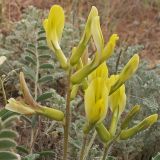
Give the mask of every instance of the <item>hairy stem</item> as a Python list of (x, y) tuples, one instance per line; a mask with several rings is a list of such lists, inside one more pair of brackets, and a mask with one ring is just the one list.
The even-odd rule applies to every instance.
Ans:
[(38, 90), (38, 86), (39, 72), (39, 56), (38, 58), (39, 54), (38, 56), (38, 49), (37, 51), (38, 45), (36, 42), (36, 53), (35, 51), (36, 55), (36, 70), (35, 83), (35, 95), (34, 99), (36, 100), (37, 98), (38, 92), (37, 94)]
[(65, 117), (64, 132), (64, 147), (63, 160), (67, 160), (68, 146), (68, 144), (69, 130), (71, 118), (70, 107), (70, 103), (71, 87), (71, 79), (70, 81), (71, 77), (71, 70), (69, 70), (68, 79), (67, 91), (66, 104), (66, 112)]
[(4, 87), (4, 83), (2, 79), (0, 77), (0, 81), (3, 95), (5, 106), (7, 103), (7, 99)]
[(106, 144), (105, 147), (103, 154), (102, 160), (106, 160), (106, 159), (108, 155), (108, 153), (112, 144), (112, 142), (110, 142)]
[[(36, 62), (36, 66), (35, 81), (34, 96), (35, 101), (36, 101), (38, 94), (38, 86), (39, 72), (39, 64), (40, 66), (39, 61), (39, 59), (38, 55), (39, 57), (38, 50), (38, 44), (36, 40), (35, 44), (36, 42), (35, 49)], [(30, 147), (30, 151), (32, 154), (34, 142), (36, 141), (36, 139), (38, 132), (38, 128), (36, 131), (36, 128), (32, 126), (31, 133)], [(38, 117), (36, 116), (35, 115), (32, 119), (32, 123), (34, 121), (37, 121)], [(37, 35), (35, 35), (35, 36), (37, 40)]]
[(108, 141), (109, 142), (105, 144), (105, 147), (103, 155), (102, 160), (106, 160), (107, 157), (112, 145), (113, 145), (114, 142), (116, 142), (120, 135), (121, 131), (121, 129), (115, 137), (114, 136), (112, 140)]
[(85, 151), (84, 155), (83, 160), (87, 160), (86, 159), (91, 148), (93, 144), (96, 137), (97, 133), (98, 132), (94, 131), (93, 135), (90, 140), (88, 144), (86, 149), (85, 150)]
[(83, 137), (83, 141), (80, 153), (80, 160), (83, 160), (84, 159), (84, 155), (87, 141), (87, 134), (84, 134)]

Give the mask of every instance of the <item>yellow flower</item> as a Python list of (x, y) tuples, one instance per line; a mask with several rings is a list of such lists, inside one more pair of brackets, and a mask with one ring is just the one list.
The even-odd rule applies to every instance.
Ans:
[(32, 106), (27, 104), (22, 100), (19, 101), (14, 99), (15, 98), (11, 98), (7, 101), (10, 102), (4, 107), (8, 110), (13, 111), (11, 112), (15, 112), (25, 115), (30, 115), (39, 114), (49, 118), (53, 120), (62, 121), (64, 118), (64, 113), (59, 110), (58, 110), (44, 106), (42, 106), (38, 104), (37, 104), (36, 108), (35, 106)]
[(97, 8), (93, 6), (91, 10), (86, 23), (84, 32), (82, 37), (78, 45), (73, 52), (70, 59), (70, 63), (72, 66), (78, 63), (78, 62), (80, 58), (84, 52), (87, 46), (89, 39), (90, 41), (91, 35), (91, 25), (94, 17), (98, 16), (98, 12)]
[(20, 84), (23, 95), (23, 99), (19, 100), (15, 100), (14, 98), (11, 98), (7, 101), (9, 102), (5, 107), (5, 108), (14, 112), (20, 113), (21, 114), (28, 115), (39, 114), (47, 117), (51, 119), (59, 121), (63, 121), (64, 117), (64, 115), (62, 111), (55, 109), (44, 106), (41, 105), (36, 102), (31, 95), (28, 88), (27, 84), (26, 84), (23, 72), (21, 72), (20, 75)]
[(24, 101), (18, 101), (13, 98), (11, 98), (7, 101), (9, 102), (5, 107), (6, 109), (14, 112), (21, 113), (19, 114), (31, 115), (36, 113), (35, 109), (26, 104)]
[(122, 85), (135, 73), (138, 68), (139, 62), (139, 57), (136, 53), (129, 61), (125, 66), (119, 75), (119, 76), (116, 81), (114, 85), (112, 86), (109, 94), (112, 94), (113, 93)]
[(111, 56), (114, 51), (116, 43), (117, 42), (119, 38), (117, 34), (113, 34), (110, 38), (108, 42), (103, 50), (101, 58), (100, 62), (101, 60), (101, 63), (105, 61)]
[[(74, 84), (78, 84), (82, 82), (84, 78), (88, 76), (91, 73), (98, 67), (103, 63), (110, 57), (114, 50), (116, 44), (116, 40), (117, 41), (119, 37), (115, 34), (113, 34), (110, 39), (105, 48), (103, 48), (102, 53), (98, 53), (98, 51), (95, 53), (95, 57), (94, 58), (91, 62), (86, 65), (81, 69), (74, 73), (71, 78), (71, 82)], [(96, 40), (97, 42), (98, 44), (98, 39)], [(100, 41), (99, 43), (101, 43)]]
[(55, 48), (58, 49), (60, 48), (59, 44), (60, 38), (61, 40), (62, 33), (64, 26), (64, 19), (65, 21), (64, 13), (63, 9), (58, 5), (54, 5), (50, 10), (48, 17), (48, 19), (45, 19), (43, 23), (44, 28), (46, 32), (47, 41), (50, 48), (53, 48), (52, 42), (53, 43)]
[(99, 77), (97, 78), (92, 80), (85, 92), (84, 100), (85, 102), (85, 110), (87, 119), (89, 124), (93, 125), (97, 123), (102, 122), (106, 115), (108, 107), (108, 87), (107, 89), (105, 81), (103, 78), (99, 78)]
[[(109, 131), (112, 136), (114, 136), (116, 132), (118, 121), (121, 114), (124, 110), (126, 103), (126, 101), (125, 86), (123, 85), (117, 89), (113, 94), (109, 96), (109, 105), (112, 112), (112, 117), (110, 126)], [(117, 75), (112, 75), (109, 79), (108, 83), (109, 87), (113, 87), (111, 86), (114, 85), (115, 81), (117, 80), (119, 76)]]
[[(125, 86), (124, 84), (116, 90), (113, 94), (109, 96), (109, 103), (111, 111), (114, 112), (117, 108), (119, 113), (119, 115), (118, 113), (119, 117), (124, 110), (126, 103), (126, 97), (125, 90)], [(112, 86), (118, 78), (118, 75), (112, 75), (109, 79), (109, 85), (111, 85)]]
[(64, 12), (62, 8), (58, 5), (53, 5), (49, 13), (48, 18), (44, 20), (43, 24), (46, 34), (47, 41), (48, 45), (54, 52), (62, 67), (63, 68), (67, 68), (67, 60), (62, 51), (60, 47), (59, 43), (61, 39), (62, 34), (64, 26), (65, 17), (64, 16)]
[(91, 31), (95, 45), (97, 49), (97, 51), (100, 55), (101, 54), (104, 47), (104, 41), (103, 36), (100, 25), (100, 20), (99, 16), (97, 16), (93, 18), (91, 27)]
[(108, 77), (108, 69), (106, 63), (105, 62), (103, 63), (98, 67), (90, 74), (89, 74), (88, 78), (89, 82), (98, 77), (101, 77), (105, 79), (105, 81)]

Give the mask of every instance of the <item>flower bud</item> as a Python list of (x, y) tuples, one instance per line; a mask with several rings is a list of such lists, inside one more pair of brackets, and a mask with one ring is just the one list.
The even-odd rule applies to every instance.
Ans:
[(125, 66), (124, 68), (119, 75), (119, 77), (116, 81), (114, 85), (112, 86), (109, 94), (111, 95), (113, 93), (123, 84), (134, 74), (138, 67), (139, 62), (139, 58), (138, 54), (135, 54), (129, 61)]
[(78, 62), (80, 58), (84, 52), (87, 46), (89, 40), (91, 36), (91, 27), (92, 21), (94, 17), (98, 16), (98, 12), (96, 7), (93, 6), (91, 10), (86, 23), (84, 32), (81, 40), (80, 41), (80, 42), (76, 48), (76, 49), (72, 54), (70, 59), (70, 63), (72, 66), (78, 63)]
[(158, 117), (158, 114), (154, 114), (150, 116), (149, 116), (139, 123), (133, 127), (129, 129), (123, 130), (121, 131), (120, 138), (121, 140), (125, 140), (129, 138), (130, 138), (135, 135), (139, 132), (146, 129), (156, 122)]
[(135, 114), (136, 116), (139, 111), (140, 111), (140, 107), (141, 106), (137, 105), (135, 106), (130, 110), (125, 119), (122, 123), (121, 128), (122, 129), (126, 129), (127, 128), (129, 123), (133, 118), (134, 116), (135, 118)]
[(111, 138), (111, 136), (109, 132), (106, 127), (105, 127), (103, 123), (98, 123), (95, 128), (96, 128), (96, 130), (101, 140), (105, 143), (107, 143)]
[(102, 63), (108, 59), (112, 54), (114, 50), (116, 43), (119, 38), (117, 34), (113, 34), (110, 38), (109, 41), (103, 50), (101, 58), (100, 62), (101, 60), (101, 64)]
[(63, 121), (64, 117), (64, 113), (62, 111), (55, 109), (43, 106), (41, 106), (40, 110), (39, 110), (36, 112), (50, 119), (58, 121)]
[(71, 92), (71, 96), (70, 99), (72, 100), (76, 97), (79, 87), (79, 85), (74, 85), (72, 88)]

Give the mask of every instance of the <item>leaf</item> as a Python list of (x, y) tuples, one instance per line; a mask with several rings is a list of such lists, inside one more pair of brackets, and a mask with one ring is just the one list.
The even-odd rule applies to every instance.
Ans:
[(14, 131), (10, 129), (4, 129), (0, 131), (0, 138), (17, 138), (18, 136), (17, 132)]
[(108, 156), (106, 160), (116, 160), (116, 158), (111, 156)]
[(20, 160), (19, 156), (16, 154), (9, 151), (0, 151), (0, 160)]
[(7, 149), (13, 147), (15, 147), (17, 145), (15, 141), (11, 139), (7, 138), (0, 138), (0, 149)]
[(47, 92), (45, 93), (41, 94), (43, 95), (38, 96), (37, 101), (40, 102), (38, 101), (43, 101), (52, 97), (53, 96), (53, 92)]
[(160, 153), (159, 153), (153, 158), (151, 159), (153, 160), (160, 160)]
[(39, 152), (37, 153), (41, 156), (39, 157), (44, 156), (52, 156), (56, 154), (52, 151), (41, 151), (43, 152)]
[(34, 60), (33, 59), (31, 56), (27, 55), (25, 57), (26, 62), (27, 60), (28, 62), (34, 64), (32, 65), (36, 65), (36, 61)]
[(31, 43), (30, 44), (29, 42), (28, 47), (35, 48), (35, 45)]
[(28, 155), (24, 158), (21, 160), (37, 160), (38, 157), (39, 159), (40, 155), (38, 154), (30, 154), (32, 155)]
[(51, 81), (53, 80), (53, 76), (51, 75), (47, 75), (42, 77), (38, 80), (38, 83), (42, 83), (46, 82)]
[(41, 67), (39, 68), (44, 69), (54, 69), (54, 65), (52, 64), (46, 63), (39, 66)]
[(23, 66), (23, 71), (25, 74), (26, 75), (32, 80), (35, 81), (35, 71), (34, 73), (33, 69), (29, 68), (31, 67), (26, 66), (24, 68)]
[(3, 110), (0, 110), (0, 116), (2, 120), (5, 120), (10, 117), (14, 115), (18, 115), (17, 114), (11, 111), (5, 109), (1, 109)]
[(19, 151), (18, 152), (29, 154), (29, 151), (27, 150), (28, 149), (23, 146), (18, 146), (15, 148)]
[(25, 51), (35, 56), (37, 54), (32, 50), (27, 48), (26, 50), (25, 48)]
[(46, 37), (40, 37), (36, 40), (39, 41), (46, 40)]
[[(13, 115), (11, 116), (4, 121), (3, 120), (3, 125), (5, 128), (13, 126), (13, 124), (17, 123), (15, 122), (19, 120), (19, 116), (15, 115)], [(14, 113), (13, 111), (12, 113)]]
[(40, 30), (38, 33), (40, 36), (40, 34), (44, 34), (46, 32), (44, 30)]
[(3, 110), (0, 110), (0, 117), (1, 117), (8, 112), (9, 112), (9, 111), (5, 109), (1, 109)]
[(44, 50), (48, 50), (48, 46), (38, 46), (37, 49)]
[(51, 55), (47, 54), (46, 54), (39, 55), (39, 58), (49, 58), (47, 59), (51, 58)]

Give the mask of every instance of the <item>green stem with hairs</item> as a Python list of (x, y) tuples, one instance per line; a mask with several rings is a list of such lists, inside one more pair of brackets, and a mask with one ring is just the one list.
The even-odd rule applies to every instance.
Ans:
[(102, 160), (106, 160), (106, 159), (108, 155), (109, 150), (112, 144), (112, 142), (110, 142), (106, 144), (105, 147), (103, 155)]
[(63, 156), (63, 160), (67, 160), (68, 148), (68, 142), (69, 132), (71, 117), (70, 105), (71, 89), (71, 69), (69, 69), (68, 80), (67, 90), (66, 105), (65, 121), (64, 122), (64, 147)]
[(86, 159), (91, 148), (93, 144), (96, 137), (97, 133), (98, 132), (94, 131), (93, 135), (90, 140), (85, 150), (84, 157), (83, 155), (83, 160), (87, 160)]
[(84, 155), (87, 142), (87, 134), (84, 134), (83, 137), (83, 141), (80, 153), (80, 160), (83, 160), (84, 159)]
[(7, 99), (4, 87), (4, 82), (0, 77), (0, 81), (3, 95), (5, 106), (7, 103)]

